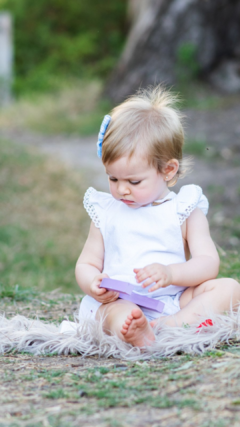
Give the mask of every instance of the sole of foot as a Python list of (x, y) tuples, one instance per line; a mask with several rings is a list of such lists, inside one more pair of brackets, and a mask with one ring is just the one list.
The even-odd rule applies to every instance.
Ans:
[(142, 311), (137, 308), (133, 309), (130, 315), (128, 315), (122, 327), (121, 332), (125, 341), (135, 346), (141, 347), (149, 345), (155, 340), (155, 336), (152, 328)]

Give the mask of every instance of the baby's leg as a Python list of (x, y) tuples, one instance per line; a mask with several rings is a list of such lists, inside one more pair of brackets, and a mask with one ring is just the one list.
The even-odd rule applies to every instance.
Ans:
[[(208, 316), (212, 313), (220, 314), (231, 309), (231, 308), (236, 309), (240, 302), (240, 284), (233, 279), (225, 278), (210, 280), (195, 287), (190, 287), (185, 290), (181, 296), (180, 303), (181, 310), (173, 316), (163, 317), (156, 321), (160, 321), (169, 326), (181, 326), (184, 324), (190, 324), (197, 323), (204, 315)], [(150, 323), (152, 326), (157, 322), (154, 321)]]
[(101, 305), (98, 310), (96, 315), (96, 319), (99, 320), (103, 317), (103, 327), (105, 332), (109, 334), (116, 334), (120, 339), (133, 345), (141, 347), (150, 344), (150, 342), (155, 340), (155, 337), (152, 328), (140, 308), (133, 303), (119, 299), (117, 301), (110, 303)]

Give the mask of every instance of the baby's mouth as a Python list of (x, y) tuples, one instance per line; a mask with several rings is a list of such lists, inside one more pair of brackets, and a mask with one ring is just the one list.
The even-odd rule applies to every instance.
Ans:
[(132, 201), (124, 199), (120, 199), (123, 203), (128, 204), (132, 204), (135, 202), (133, 201)]

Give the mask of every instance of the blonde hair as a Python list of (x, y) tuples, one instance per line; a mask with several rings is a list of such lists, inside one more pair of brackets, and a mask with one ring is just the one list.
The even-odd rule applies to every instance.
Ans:
[(104, 137), (102, 148), (102, 160), (105, 165), (113, 162), (123, 156), (128, 155), (130, 158), (138, 149), (147, 158), (148, 162), (156, 168), (159, 172), (163, 172), (166, 163), (172, 159), (177, 159), (179, 162), (179, 168), (177, 174), (168, 184), (170, 186), (175, 184), (178, 178), (182, 178), (185, 172), (182, 159), (182, 150), (184, 142), (184, 134), (183, 127), (181, 122), (183, 117), (176, 107), (178, 97), (160, 86), (140, 91), (126, 100), (121, 104), (113, 109), (111, 113), (112, 118)]

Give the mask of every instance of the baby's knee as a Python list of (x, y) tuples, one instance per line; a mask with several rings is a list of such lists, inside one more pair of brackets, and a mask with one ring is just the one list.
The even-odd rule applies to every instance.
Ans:
[(219, 279), (224, 283), (222, 283), (224, 287), (228, 289), (231, 292), (240, 292), (240, 285), (235, 279), (229, 278), (221, 278), (223, 279)]
[(119, 299), (115, 301), (107, 304), (103, 304), (100, 308), (101, 312), (101, 315), (104, 319), (104, 327), (111, 330), (114, 329), (120, 329), (124, 320), (125, 320), (127, 316), (131, 314), (131, 312), (135, 307), (136, 309), (136, 305), (130, 302), (120, 299)]
[(238, 301), (240, 301), (240, 285), (236, 280), (232, 279), (228, 279), (228, 284), (229, 290), (234, 297), (238, 298)]
[(235, 279), (229, 278), (222, 278), (221, 280), (220, 278), (222, 289), (223, 295), (227, 293), (231, 298), (232, 299), (232, 303), (235, 304), (240, 302), (240, 285)]

